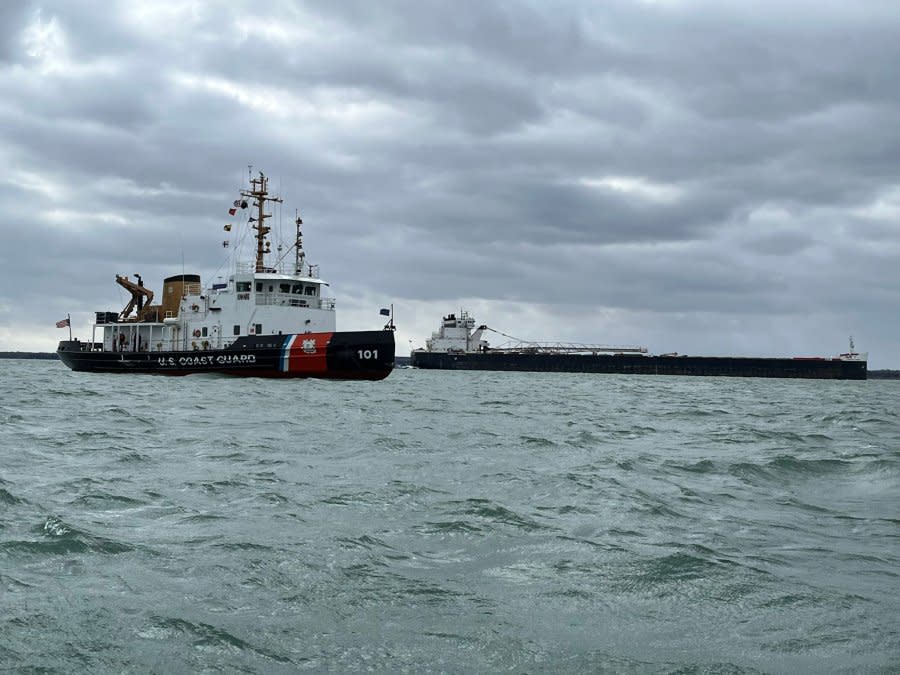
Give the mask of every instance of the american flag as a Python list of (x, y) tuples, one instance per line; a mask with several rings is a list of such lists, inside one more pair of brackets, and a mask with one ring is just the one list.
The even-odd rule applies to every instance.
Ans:
[(68, 317), (66, 318), (56, 322), (56, 326), (57, 328), (61, 328), (68, 327), (70, 324), (70, 320)]

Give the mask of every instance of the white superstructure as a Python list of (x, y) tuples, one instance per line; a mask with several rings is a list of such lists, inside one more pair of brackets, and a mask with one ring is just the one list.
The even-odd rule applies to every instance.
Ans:
[(426, 350), (432, 352), (443, 352), (458, 353), (484, 351), (489, 347), (488, 342), (482, 339), (482, 334), (488, 328), (483, 325), (473, 332), (475, 321), (466, 311), (461, 311), (459, 317), (452, 313), (443, 318), (439, 330), (426, 340)]
[(840, 359), (846, 361), (867, 361), (868, 352), (859, 353), (855, 351), (854, 337), (850, 336), (849, 341), (849, 352), (838, 355)]
[(296, 218), (297, 233), (295, 243), (287, 252), (294, 251), (293, 260), (266, 262), (271, 253), (267, 235), (271, 229), (263, 224), (271, 215), (263, 212), (267, 202), (281, 202), (281, 198), (268, 196), (266, 178), (261, 172), (258, 177), (250, 180), (250, 189), (240, 191), (244, 199), (236, 200), (233, 212), (253, 207), (247, 223), (255, 232), (256, 246), (255, 261), (236, 263), (233, 273), (204, 288), (197, 274), (181, 274), (165, 279), (160, 303), (152, 306), (153, 293), (144, 288), (138, 274), (136, 284), (126, 277), (117, 277), (117, 282), (132, 293), (131, 301), (121, 313), (98, 312), (93, 335), (94, 348), (106, 351), (198, 351), (226, 348), (239, 337), (332, 332), (336, 330), (335, 301), (324, 292), (329, 285), (319, 278), (318, 267), (307, 263), (301, 240), (301, 218)]

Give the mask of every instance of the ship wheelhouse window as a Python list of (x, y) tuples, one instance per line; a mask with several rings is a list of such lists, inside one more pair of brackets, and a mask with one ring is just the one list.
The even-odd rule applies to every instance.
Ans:
[(294, 294), (302, 294), (303, 292), (303, 288), (304, 288), (302, 284), (295, 284), (291, 286), (291, 292)]
[(241, 331), (240, 330), (240, 325), (234, 325), (233, 329), (233, 333), (235, 336), (239, 336)]
[(256, 287), (256, 292), (262, 292), (263, 290), (263, 285), (261, 282), (257, 282)]
[(291, 287), (291, 285), (287, 283), (283, 283), (279, 285), (279, 292), (282, 293), (290, 293)]
[(316, 294), (316, 289), (317, 287), (315, 285), (305, 286), (305, 294), (309, 296), (315, 296)]
[(236, 291), (239, 293), (243, 292), (247, 293), (251, 291), (251, 286), (250, 282), (236, 282)]

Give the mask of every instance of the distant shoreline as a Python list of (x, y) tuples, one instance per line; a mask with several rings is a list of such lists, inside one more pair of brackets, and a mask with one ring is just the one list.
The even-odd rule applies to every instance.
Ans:
[(56, 354), (52, 352), (20, 352), (0, 352), (0, 358), (9, 359), (54, 359), (58, 358)]
[[(18, 359), (41, 360), (54, 360), (58, 358), (56, 354), (52, 352), (0, 352), (0, 359)], [(900, 380), (900, 370), (884, 369), (868, 370), (868, 379), (896, 379)], [(409, 357), (403, 357), (397, 356), (396, 361), (397, 365), (405, 365), (409, 363)]]

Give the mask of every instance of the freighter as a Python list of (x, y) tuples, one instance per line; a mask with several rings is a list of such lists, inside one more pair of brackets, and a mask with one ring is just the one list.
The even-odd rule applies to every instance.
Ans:
[[(255, 260), (235, 262), (232, 274), (204, 289), (199, 275), (183, 273), (164, 279), (161, 302), (153, 305), (154, 295), (141, 278), (116, 275), (116, 281), (132, 295), (122, 312), (96, 311), (90, 342), (70, 338), (58, 344), (57, 355), (67, 366), (76, 371), (178, 375), (204, 373), (285, 378), (302, 377), (377, 380), (387, 377), (394, 367), (395, 345), (392, 311), (381, 309), (381, 314), (391, 317), (381, 331), (336, 332), (335, 300), (324, 295), (328, 285), (320, 278), (318, 265), (310, 265), (303, 248), (300, 216), (296, 216), (296, 239), (284, 252), (279, 244), (275, 261), (268, 236), (271, 229), (264, 222), (273, 215), (265, 213), (267, 204), (283, 202), (282, 198), (269, 195), (267, 178), (261, 171), (228, 210), (231, 217), (240, 212), (240, 222), (255, 240)], [(56, 325), (71, 326), (68, 317)], [(293, 260), (284, 260), (293, 252)]]
[(482, 336), (489, 330), (508, 338), (512, 337), (481, 325), (475, 328), (475, 319), (462, 310), (459, 315), (451, 314), (444, 317), (438, 330), (426, 342), (426, 348), (412, 350), (410, 363), (414, 367), (426, 369), (601, 373), (669, 375), (867, 380), (867, 354), (855, 352), (852, 337), (849, 351), (834, 357), (796, 357), (792, 358), (691, 356), (674, 354), (651, 355), (646, 348), (563, 343), (518, 342), (494, 349)]

